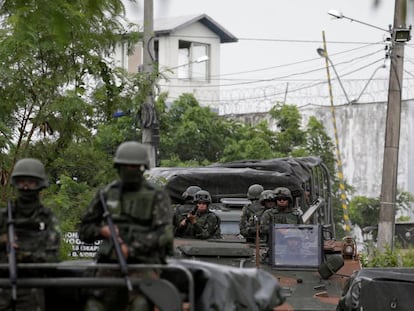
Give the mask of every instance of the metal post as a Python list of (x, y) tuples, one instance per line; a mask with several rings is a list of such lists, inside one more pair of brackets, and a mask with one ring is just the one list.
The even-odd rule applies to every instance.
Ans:
[[(392, 38), (391, 62), (389, 84), (385, 136), (383, 164), (382, 179), (380, 201), (380, 209), (378, 229), (378, 248), (382, 253), (388, 247), (393, 251), (394, 243), (395, 221), (397, 186), (398, 164), (400, 130), (401, 108), (401, 94), (403, 79), (404, 42), (395, 42), (395, 38)], [(395, 0), (394, 25), (394, 30), (405, 25), (405, 11), (403, 7), (405, 0)]]
[[(158, 123), (154, 105), (153, 90), (153, 85), (151, 84), (145, 101), (141, 107), (141, 119), (142, 143), (146, 145), (148, 149), (150, 162), (149, 165), (151, 169), (156, 166), (157, 144), (154, 133), (157, 131)], [(153, 72), (153, 61), (154, 52), (153, 31), (153, 0), (144, 0), (144, 22), (143, 45), (143, 72), (148, 75), (148, 78), (151, 82), (151, 76)]]
[[(330, 98), (331, 110), (335, 141), (336, 150), (337, 166), (337, 176), (339, 181), (340, 195), (340, 199), (343, 212), (344, 228), (346, 234), (349, 235), (351, 228), (351, 223), (349, 217), (348, 207), (346, 194), (344, 181), (343, 168), (340, 149), (339, 145), (339, 141), (336, 123), (335, 108), (333, 102), (333, 96), (332, 91), (330, 74), (329, 67), (329, 59), (327, 51), (325, 36), (325, 32), (322, 31), (324, 50), (324, 55), (326, 67)], [(345, 94), (346, 95), (345, 91), (343, 90)]]

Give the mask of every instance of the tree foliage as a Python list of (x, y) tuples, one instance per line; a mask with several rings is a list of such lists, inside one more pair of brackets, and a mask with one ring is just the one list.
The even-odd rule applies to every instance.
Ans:
[[(362, 228), (370, 226), (377, 226), (379, 217), (380, 206), (381, 206), (379, 198), (369, 198), (362, 196), (356, 196), (351, 200), (350, 205), (350, 217), (354, 223), (358, 225)], [(406, 211), (410, 209), (410, 204), (414, 202), (414, 197), (411, 193), (404, 191), (399, 191), (397, 195), (396, 206), (396, 211)]]

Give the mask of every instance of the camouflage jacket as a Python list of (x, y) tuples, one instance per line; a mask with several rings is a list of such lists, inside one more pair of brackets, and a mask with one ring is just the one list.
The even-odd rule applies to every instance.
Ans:
[[(120, 237), (128, 247), (128, 257), (127, 261), (130, 263), (164, 263), (167, 255), (172, 255), (173, 251), (173, 234), (172, 221), (173, 213), (169, 198), (165, 191), (154, 184), (149, 183), (145, 181), (141, 187), (135, 191), (123, 191), (121, 181), (114, 181), (103, 190), (106, 203), (114, 223), (118, 228)], [(97, 254), (98, 262), (116, 262), (117, 259), (112, 239), (104, 239), (99, 232), (101, 227), (107, 224), (103, 213), (103, 209), (98, 192), (90, 204), (81, 221), (79, 228), (79, 235), (80, 239), (88, 243), (103, 239)]]
[(256, 215), (258, 222), (265, 211), (265, 207), (258, 201), (256, 201), (252, 203), (252, 204), (244, 206), (242, 210), (242, 213), (239, 225), (240, 230), (240, 234), (242, 234), (245, 238), (250, 237), (255, 237), (256, 233), (256, 228), (255, 217)]
[(293, 214), (291, 209), (290, 209), (286, 211), (280, 212), (278, 208), (276, 207), (277, 208), (272, 208), (264, 212), (261, 218), (260, 229), (261, 233), (268, 235), (269, 233), (269, 229), (272, 224), (299, 224), (299, 220), (298, 216)]
[(173, 223), (175, 232), (182, 220), (186, 218), (188, 213), (195, 211), (196, 205), (197, 204), (191, 203), (184, 203), (186, 204), (178, 205), (175, 208), (175, 212), (173, 218)]
[[(54, 215), (51, 210), (41, 205), (35, 209), (33, 214), (29, 217), (22, 215), (19, 211), (19, 206), (13, 205), (13, 214), (16, 243), (18, 246), (16, 249), (16, 260), (19, 262), (31, 262), (35, 263), (50, 262), (57, 262), (59, 253), (60, 241), (60, 232), (57, 218)], [(5, 208), (0, 210), (0, 262), (7, 262), (8, 226), (8, 216), (7, 209)]]
[(197, 223), (193, 224), (187, 221), (185, 227), (178, 227), (176, 231), (177, 236), (184, 237), (196, 238), (200, 239), (221, 238), (220, 219), (215, 213), (211, 211), (206, 211), (208, 212), (201, 214), (196, 212), (196, 222)]

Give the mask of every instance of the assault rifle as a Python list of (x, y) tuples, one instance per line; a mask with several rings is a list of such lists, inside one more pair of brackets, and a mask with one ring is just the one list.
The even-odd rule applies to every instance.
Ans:
[(130, 280), (128, 276), (128, 267), (124, 256), (121, 249), (121, 245), (118, 239), (118, 235), (116, 232), (112, 217), (108, 209), (102, 190), (99, 193), (99, 197), (104, 211), (103, 215), (109, 228), (111, 236), (114, 246), (115, 250), (121, 270), (121, 272), (125, 279), (126, 285), (129, 291), (132, 291), (133, 288)]
[(8, 257), (9, 271), (9, 275), (11, 286), (11, 302), (12, 310), (14, 311), (16, 306), (17, 300), (17, 271), (16, 256), (16, 252), (14, 247), (15, 241), (14, 222), (12, 212), (12, 204), (9, 199), (7, 206), (8, 218), (7, 224), (8, 228)]

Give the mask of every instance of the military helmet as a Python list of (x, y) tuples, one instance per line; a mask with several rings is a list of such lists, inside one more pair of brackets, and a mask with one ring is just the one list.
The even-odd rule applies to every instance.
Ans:
[(147, 170), (149, 167), (149, 160), (148, 153), (146, 148), (143, 144), (133, 141), (128, 141), (119, 145), (116, 151), (114, 159), (114, 166), (123, 165), (144, 165)]
[(260, 194), (260, 198), (259, 200), (262, 205), (264, 204), (264, 201), (274, 201), (275, 197), (275, 194), (273, 190), (265, 190)]
[(33, 190), (39, 190), (48, 186), (48, 181), (43, 163), (37, 159), (31, 158), (25, 158), (16, 162), (12, 172), (11, 177), (12, 185), (17, 186), (16, 182), (16, 178), (21, 177), (29, 177), (39, 179), (38, 187)]
[(260, 198), (260, 195), (264, 190), (263, 186), (258, 184), (252, 184), (248, 189), (247, 195), (248, 199), (252, 200), (256, 200)]
[(197, 203), (205, 203), (210, 204), (212, 201), (211, 197), (209, 192), (204, 190), (201, 190), (195, 193), (195, 197), (194, 201)]
[(185, 200), (192, 200), (192, 202), (195, 198), (195, 195), (198, 191), (203, 190), (198, 186), (189, 186), (182, 194), (182, 198)]
[(292, 194), (291, 196), (291, 192), (288, 188), (284, 187), (279, 187), (274, 190), (276, 200), (278, 198), (286, 198), (291, 202), (293, 201)]

